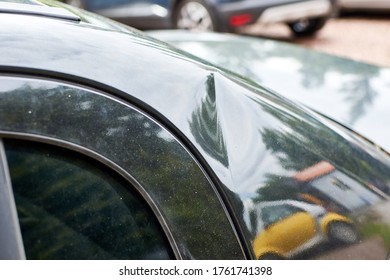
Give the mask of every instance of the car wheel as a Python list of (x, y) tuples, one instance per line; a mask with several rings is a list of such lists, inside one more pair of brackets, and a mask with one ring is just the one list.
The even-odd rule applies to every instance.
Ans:
[(327, 18), (315, 18), (313, 19), (303, 19), (295, 22), (289, 23), (288, 24), (288, 25), (293, 33), (297, 36), (308, 36), (312, 35), (324, 26), (327, 20)]
[(216, 20), (207, 6), (203, 1), (199, 0), (184, 0), (179, 3), (175, 10), (173, 19), (173, 23), (175, 28), (182, 29), (202, 31), (217, 31), (218, 27), (216, 24)]
[(343, 222), (333, 222), (329, 224), (328, 229), (328, 234), (330, 239), (335, 242), (346, 244), (351, 244), (355, 243), (359, 241), (359, 235), (357, 231), (353, 225), (349, 223)]

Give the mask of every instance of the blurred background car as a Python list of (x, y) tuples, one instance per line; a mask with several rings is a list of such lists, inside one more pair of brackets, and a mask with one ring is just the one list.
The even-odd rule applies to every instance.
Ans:
[(366, 12), (368, 11), (373, 12), (384, 12), (388, 13), (390, 10), (390, 1), (388, 0), (337, 0), (337, 5), (341, 12), (351, 12), (355, 11)]
[(254, 0), (66, 0), (68, 3), (108, 17), (140, 29), (169, 29), (173, 28), (209, 31), (233, 32), (243, 26), (255, 23), (262, 23), (266, 24), (283, 22), (287, 24), (295, 35), (311, 35), (321, 29), (333, 11), (333, 0), (265, 0), (260, 1)]

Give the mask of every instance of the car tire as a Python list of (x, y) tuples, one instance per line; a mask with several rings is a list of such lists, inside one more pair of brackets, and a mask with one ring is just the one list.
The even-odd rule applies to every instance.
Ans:
[(327, 18), (314, 18), (312, 19), (303, 19), (299, 21), (288, 23), (288, 25), (291, 30), (294, 34), (296, 36), (310, 36), (312, 35), (324, 26), (327, 20)]
[(344, 222), (331, 222), (328, 226), (328, 235), (331, 241), (338, 243), (347, 244), (351, 244), (356, 243), (360, 240), (358, 232), (352, 224)]
[(205, 2), (201, 0), (185, 0), (179, 2), (173, 13), (173, 24), (174, 28), (201, 31), (219, 31), (219, 27), (215, 17)]

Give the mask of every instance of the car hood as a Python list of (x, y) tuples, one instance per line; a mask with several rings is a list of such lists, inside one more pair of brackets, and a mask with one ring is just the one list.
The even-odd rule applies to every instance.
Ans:
[(202, 33), (193, 33), (182, 31), (151, 31), (150, 35), (170, 43), (177, 47), (214, 63), (220, 66), (248, 77), (288, 98), (304, 105), (344, 125), (358, 133), (363, 135), (386, 150), (390, 152), (390, 140), (387, 121), (390, 117), (390, 111), (387, 106), (390, 102), (390, 69), (367, 64), (321, 53), (287, 43), (264, 39), (226, 34)]

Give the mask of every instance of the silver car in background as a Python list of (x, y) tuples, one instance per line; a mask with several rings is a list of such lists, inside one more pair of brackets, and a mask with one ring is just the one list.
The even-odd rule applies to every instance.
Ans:
[(140, 29), (170, 29), (174, 28), (204, 31), (233, 32), (244, 26), (256, 23), (266, 24), (281, 23), (286, 23), (295, 35), (301, 36), (313, 34), (324, 26), (328, 18), (333, 14), (334, 0), (210, 0), (88, 0), (64, 0), (68, 3), (105, 16)]

